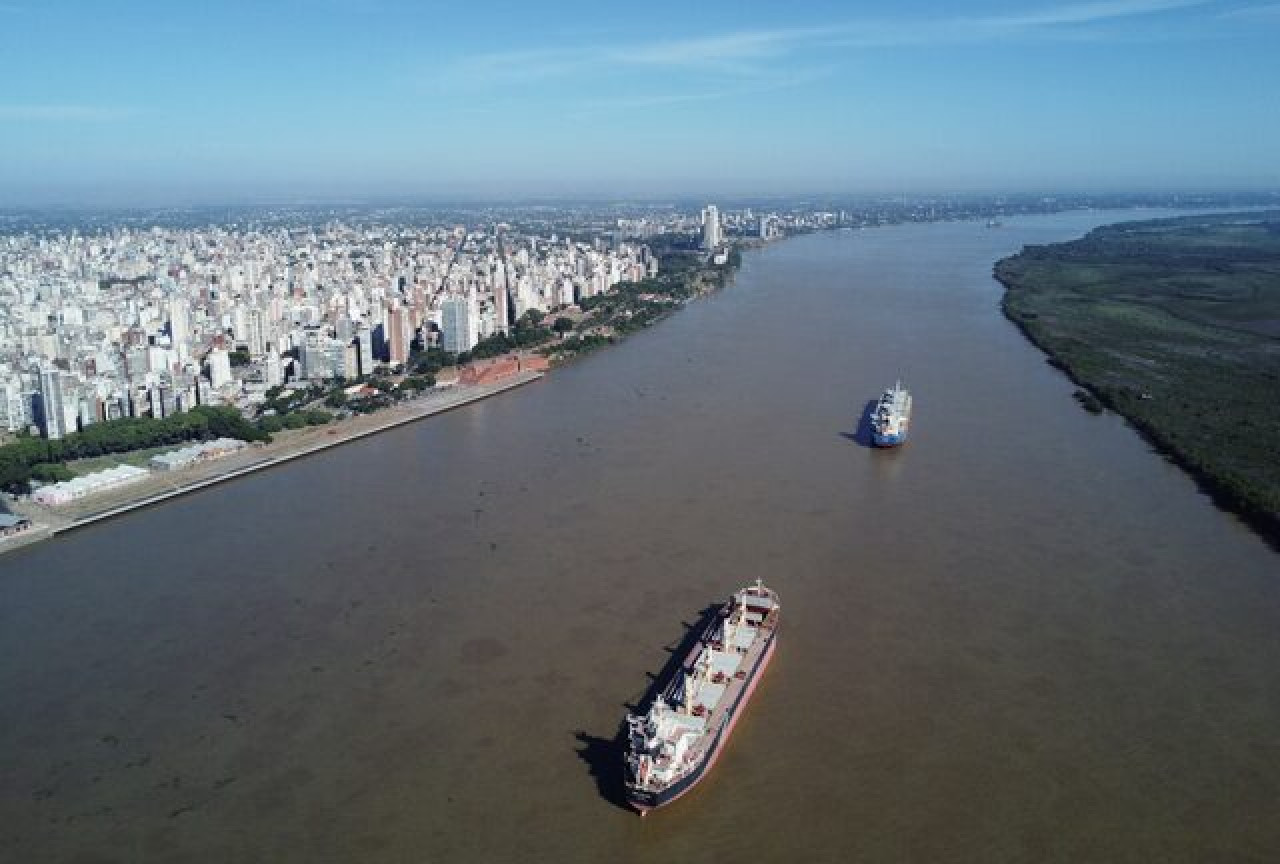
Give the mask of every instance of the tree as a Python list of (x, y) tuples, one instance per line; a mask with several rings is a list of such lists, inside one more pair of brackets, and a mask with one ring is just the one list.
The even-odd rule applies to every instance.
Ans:
[(552, 329), (559, 334), (564, 334), (570, 332), (574, 329), (574, 322), (570, 319), (566, 317), (557, 317), (552, 325)]
[(515, 343), (506, 334), (498, 332), (477, 343), (471, 351), (472, 356), (478, 358), (494, 357), (509, 352), (515, 347)]
[(427, 353), (428, 360), (435, 363), (441, 367), (445, 367), (454, 366), (457, 362), (456, 357), (453, 353), (445, 351), (438, 347), (432, 346)]
[(413, 364), (413, 373), (420, 375), (435, 376), (442, 368), (440, 363), (428, 356), (420, 358)]
[(267, 435), (269, 441), (269, 436), (274, 433), (281, 431), (284, 427), (284, 423), (280, 417), (276, 415), (269, 415), (259, 419), (257, 424), (260, 431)]
[(46, 483), (60, 482), (70, 480), (73, 476), (70, 470), (63, 464), (40, 463), (30, 467), (30, 478)]
[(434, 378), (430, 376), (408, 376), (400, 385), (399, 390), (404, 393), (418, 393), (433, 386), (435, 382)]

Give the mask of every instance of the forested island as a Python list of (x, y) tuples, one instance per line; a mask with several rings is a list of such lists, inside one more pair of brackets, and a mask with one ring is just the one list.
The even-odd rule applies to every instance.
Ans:
[(1099, 228), (1075, 242), (1030, 247), (997, 263), (994, 274), (1006, 289), (1002, 304), (1005, 315), (1082, 389), (1076, 396), (1090, 410), (1109, 408), (1124, 416), (1162, 452), (1190, 472), (1219, 504), (1238, 513), (1272, 542), (1280, 544), (1280, 210), (1127, 223)]

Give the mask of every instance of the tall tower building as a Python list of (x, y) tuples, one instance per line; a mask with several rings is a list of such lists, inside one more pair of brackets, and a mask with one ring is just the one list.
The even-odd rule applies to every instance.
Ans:
[(186, 343), (190, 337), (189, 317), (186, 297), (174, 294), (169, 297), (169, 333), (172, 344), (175, 348)]
[(712, 250), (721, 245), (722, 237), (720, 220), (718, 209), (715, 205), (708, 205), (703, 211), (703, 245), (705, 249)]
[(249, 310), (241, 304), (236, 304), (231, 311), (231, 328), (235, 339), (239, 342), (248, 344), (249, 336)]
[(40, 418), (41, 431), (46, 439), (55, 440), (63, 438), (68, 432), (63, 387), (62, 373), (56, 369), (42, 368), (39, 372)]
[(265, 382), (269, 387), (284, 384), (284, 379), (283, 366), (280, 356), (273, 348), (267, 356), (264, 364)]
[(500, 259), (496, 265), (493, 276), (493, 288), (495, 299), (495, 315), (497, 332), (505, 334), (508, 330), (508, 309), (509, 305), (508, 298), (507, 272), (504, 264)]
[(250, 355), (255, 358), (262, 356), (266, 350), (266, 337), (264, 327), (263, 314), (260, 309), (255, 308), (249, 311), (248, 320), (248, 333), (247, 344)]
[(357, 329), (354, 341), (356, 352), (357, 376), (361, 377), (371, 375), (374, 365), (372, 332), (368, 326), (361, 324)]
[(28, 425), (29, 417), (29, 394), (23, 392), (23, 388), (18, 380), (6, 381), (0, 389), (0, 414), (4, 419), (4, 424), (8, 431), (19, 431)]
[(408, 361), (412, 330), (410, 325), (408, 308), (398, 305), (388, 312), (388, 351), (389, 361), (392, 366), (402, 365)]
[(449, 297), (442, 302), (442, 340), (444, 351), (459, 353), (470, 350), (476, 343), (477, 316), (472, 313), (471, 304), (467, 297)]
[(214, 390), (220, 389), (231, 381), (231, 373), (230, 358), (228, 352), (222, 348), (210, 352), (207, 359), (209, 367), (209, 379)]

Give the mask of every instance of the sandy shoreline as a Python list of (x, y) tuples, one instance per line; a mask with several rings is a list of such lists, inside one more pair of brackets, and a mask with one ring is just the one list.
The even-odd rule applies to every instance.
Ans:
[(15, 514), (29, 519), (34, 526), (23, 534), (0, 541), (0, 554), (36, 542), (144, 507), (340, 445), (460, 407), (540, 379), (546, 373), (525, 371), (492, 383), (432, 392), (373, 414), (352, 416), (326, 425), (278, 433), (271, 444), (252, 446), (225, 458), (166, 473), (154, 473), (136, 484), (56, 508), (42, 506), (28, 500), (12, 501), (8, 505)]

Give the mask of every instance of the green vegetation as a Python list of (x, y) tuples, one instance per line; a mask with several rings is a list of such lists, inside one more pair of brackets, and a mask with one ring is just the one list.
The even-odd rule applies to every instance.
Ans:
[(421, 376), (409, 375), (404, 378), (397, 389), (398, 392), (402, 393), (415, 395), (434, 386), (436, 382), (433, 376), (427, 375)]
[(53, 440), (24, 436), (0, 448), (0, 488), (21, 492), (28, 490), (30, 480), (52, 475), (53, 466), (64, 468), (67, 461), (180, 443), (186, 441), (230, 437), (248, 441), (270, 440), (266, 433), (245, 420), (236, 409), (222, 406), (202, 406), (161, 419), (149, 417), (125, 418), (93, 424), (60, 440)]
[(535, 347), (551, 341), (555, 336), (551, 329), (541, 326), (543, 315), (539, 310), (530, 309), (516, 323), (511, 333), (495, 333), (475, 345), (470, 353), (471, 358), (481, 359), (499, 356), (516, 350)]
[[(1241, 514), (1273, 540), (1280, 540), (1280, 212), (1189, 217), (1108, 226), (1070, 243), (1031, 247), (996, 264), (996, 276), (1005, 286), (1004, 313), (1094, 400), (1123, 415), (1163, 452), (1192, 473), (1217, 502)], [(1078, 397), (1092, 411), (1092, 402)]]
[(307, 387), (289, 390), (281, 386), (272, 387), (266, 391), (262, 409), (265, 413), (269, 411), (281, 415), (285, 415), (336, 392), (341, 392), (347, 385), (344, 379), (337, 379), (327, 387), (321, 384), (314, 384)]
[(606, 293), (582, 299), (577, 306), (585, 313), (580, 321), (562, 317), (555, 320), (552, 329), (561, 339), (546, 345), (539, 351), (546, 356), (564, 358), (587, 352), (614, 342), (621, 337), (649, 326), (669, 314), (673, 309), (695, 297), (726, 285), (741, 262), (740, 252), (735, 246), (724, 265), (708, 263), (706, 253), (674, 243), (659, 247), (659, 274), (636, 282), (621, 282)]
[(73, 474), (65, 464), (57, 463), (40, 463), (30, 466), (30, 478), (43, 483), (50, 483), (66, 481), (72, 479)]

